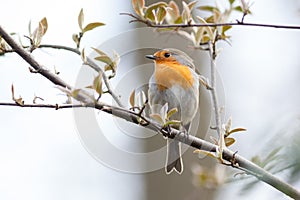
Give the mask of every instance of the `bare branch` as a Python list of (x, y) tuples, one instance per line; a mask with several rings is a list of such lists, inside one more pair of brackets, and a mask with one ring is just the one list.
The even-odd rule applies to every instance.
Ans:
[[(85, 63), (83, 64), (87, 65), (97, 72), (102, 74), (102, 77), (105, 85), (107, 89), (107, 91), (112, 97), (119, 106), (124, 107), (125, 107), (120, 100), (120, 98), (115, 94), (111, 85), (109, 79), (105, 73), (104, 73), (103, 69), (98, 66), (91, 58), (87, 57), (85, 58), (87, 58)], [(81, 55), (81, 52), (76, 48), (67, 47), (62, 45), (57, 45), (43, 44), (38, 47), (40, 48), (47, 48), (60, 49), (68, 51)]]
[(10, 45), (12, 49), (14, 49), (17, 54), (18, 54), (28, 63), (39, 73), (45, 77), (53, 83), (57, 85), (71, 89), (72, 87), (61, 79), (61, 78), (54, 74), (49, 70), (45, 67), (40, 64), (27, 52), (19, 45), (17, 44), (9, 34), (5, 32), (3, 28), (0, 25), (0, 34), (3, 39)]
[(216, 55), (216, 48), (215, 41), (211, 41), (213, 42), (209, 42), (209, 51), (211, 63), (211, 87), (209, 91), (210, 91), (212, 98), (213, 105), (215, 117), (215, 127), (217, 132), (219, 136), (219, 142), (220, 152), (224, 151), (223, 150), (223, 147), (225, 147), (224, 136), (224, 134), (222, 130), (222, 126), (221, 122), (220, 111), (219, 107), (217, 94), (216, 89)]
[(257, 27), (274, 28), (289, 29), (300, 30), (300, 26), (294, 25), (285, 25), (269, 24), (251, 23), (247, 23), (242, 20), (242, 21), (231, 22), (227, 23), (204, 23), (206, 24), (201, 23), (197, 23), (179, 24), (156, 24), (151, 22), (151, 21), (140, 18), (140, 17), (130, 13), (121, 13), (121, 15), (127, 15), (135, 19), (129, 22), (140, 22), (148, 26), (148, 27), (157, 28), (179, 28), (198, 27), (211, 27), (230, 26), (248, 26)]

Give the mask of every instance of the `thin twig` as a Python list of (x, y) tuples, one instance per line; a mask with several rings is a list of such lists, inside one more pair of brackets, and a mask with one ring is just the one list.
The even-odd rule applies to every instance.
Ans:
[(72, 87), (61, 79), (61, 78), (54, 74), (49, 70), (36, 61), (32, 56), (13, 40), (13, 39), (0, 25), (0, 36), (10, 45), (12, 49), (14, 49), (17, 54), (18, 54), (28, 63), (39, 73), (41, 74), (53, 83), (57, 85), (71, 89)]
[(225, 147), (224, 136), (224, 134), (221, 127), (222, 126), (221, 122), (220, 111), (219, 107), (217, 94), (216, 89), (217, 85), (216, 80), (216, 49), (215, 41), (211, 41), (213, 42), (209, 42), (209, 50), (211, 65), (211, 87), (209, 91), (210, 91), (212, 98), (213, 106), (215, 117), (215, 128), (219, 136), (219, 142), (220, 152), (224, 151), (223, 150), (223, 147)]
[[(105, 73), (104, 73), (103, 69), (98, 66), (91, 58), (87, 57), (86, 56), (86, 61), (84, 64), (90, 67), (97, 72), (102, 74), (102, 76), (103, 80), (108, 92), (119, 106), (124, 107), (125, 107), (120, 100), (120, 98), (115, 94), (113, 89), (110, 83), (109, 79)], [(47, 44), (43, 44), (38, 47), (40, 48), (46, 48), (61, 49), (75, 53), (79, 55), (81, 55), (81, 53), (78, 49), (65, 46), (61, 45), (53, 45)]]
[(140, 17), (130, 13), (121, 13), (121, 15), (127, 15), (135, 19), (130, 22), (140, 22), (145, 24), (149, 27), (156, 28), (179, 28), (198, 27), (211, 27), (230, 26), (248, 26), (257, 27), (274, 28), (289, 29), (300, 30), (300, 26), (296, 25), (285, 25), (269, 24), (251, 23), (247, 23), (243, 21), (239, 21), (226, 23), (205, 23), (207, 24), (199, 23), (177, 24), (156, 24), (151, 22), (151, 21), (140, 18)]

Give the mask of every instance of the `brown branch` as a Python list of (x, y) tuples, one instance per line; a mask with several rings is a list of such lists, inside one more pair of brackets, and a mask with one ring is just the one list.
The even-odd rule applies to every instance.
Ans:
[(202, 24), (204, 23), (200, 23), (176, 24), (156, 24), (148, 20), (140, 18), (140, 17), (130, 13), (119, 13), (122, 15), (127, 15), (135, 19), (130, 21), (131, 22), (139, 22), (144, 24), (148, 26), (148, 27), (157, 28), (179, 28), (198, 27), (211, 27), (230, 26), (246, 26), (259, 27), (272, 28), (289, 29), (300, 30), (300, 26), (298, 25), (287, 25), (269, 24), (251, 23), (247, 23), (243, 21), (239, 21), (226, 23), (210, 23)]
[[(234, 158), (234, 167), (248, 172), (251, 171), (252, 175), (265, 182), (269, 184), (278, 190), (286, 194), (295, 199), (300, 199), (300, 192), (288, 184), (274, 176), (270, 173), (239, 155), (232, 151), (228, 149), (224, 149), (222, 153), (223, 159), (231, 163)], [(96, 102), (92, 102), (90, 96), (82, 91), (81, 90), (75, 98), (81, 102), (82, 102), (82, 105), (65, 105), (65, 108), (78, 107), (89, 107), (94, 108), (113, 115), (120, 118), (124, 119), (132, 123), (141, 124), (140, 121), (141, 117), (145, 122), (146, 128), (156, 131), (161, 132), (166, 135), (165, 129), (161, 125), (154, 121), (141, 116), (138, 114), (124, 108), (109, 105), (102, 103)], [(33, 59), (32, 56), (19, 46), (0, 26), (0, 34), (7, 43), (28, 63), (37, 71), (46, 78), (52, 82), (66, 89), (66, 91), (72, 91), (72, 87), (66, 83), (54, 74), (49, 71)], [(200, 149), (206, 151), (215, 152), (219, 146), (217, 146), (204, 140), (191, 135), (187, 137), (185, 132), (181, 132), (175, 129), (170, 128), (170, 133), (166, 134), (171, 137), (175, 137), (175, 139), (195, 148)], [(39, 107), (35, 104), (29, 105), (21, 105), (4, 103), (0, 103), (0, 105), (12, 106), (27, 107)], [(60, 106), (55, 104), (51, 106), (49, 105), (43, 107), (45, 108), (63, 108), (63, 105)]]

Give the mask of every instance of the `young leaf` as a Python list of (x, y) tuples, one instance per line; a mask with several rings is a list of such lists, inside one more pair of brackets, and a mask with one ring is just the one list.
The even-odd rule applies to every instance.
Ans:
[(168, 105), (168, 103), (165, 103), (163, 107), (162, 105), (162, 108), (160, 110), (160, 115), (164, 121), (167, 119)]
[(167, 119), (170, 119), (171, 116), (177, 112), (178, 112), (178, 109), (176, 108), (172, 108), (167, 114)]
[(169, 8), (170, 8), (172, 9), (168, 9), (168, 12), (172, 19), (172, 21), (175, 21), (180, 15), (179, 8), (177, 4), (175, 3), (177, 2), (171, 1), (169, 3)]
[(43, 18), (39, 23), (38, 27), (35, 29), (32, 35), (32, 40), (34, 44), (32, 45), (38, 46), (40, 45), (42, 38), (46, 32), (48, 27), (47, 20), (46, 18)]
[(228, 136), (229, 135), (236, 132), (246, 131), (248, 129), (244, 128), (235, 128), (231, 130), (228, 132)]
[(83, 30), (84, 16), (83, 9), (82, 7), (78, 16), (78, 24), (81, 31)]
[(233, 27), (229, 25), (227, 26), (223, 26), (222, 30), (222, 34), (225, 35), (225, 32), (232, 28)]
[(41, 26), (42, 24), (43, 29), (42, 36), (44, 36), (48, 28), (48, 23), (46, 17), (44, 17), (40, 22)]
[(117, 66), (119, 64), (120, 60), (120, 55), (115, 51), (113, 51), (113, 53), (114, 65)]
[(143, 15), (143, 10), (145, 6), (145, 1), (143, 0), (132, 0), (132, 5), (134, 10), (136, 14), (142, 17)]
[(216, 154), (211, 152), (198, 149), (196, 149), (196, 151), (195, 149), (193, 153), (202, 154), (209, 156), (213, 158), (217, 158)]
[(155, 113), (154, 114), (150, 114), (150, 117), (154, 120), (161, 124), (162, 126), (164, 124), (164, 120), (163, 119), (159, 114)]
[(197, 3), (199, 1), (196, 0), (194, 1), (193, 1), (189, 3), (188, 4), (189, 9), (192, 10)]
[[(209, 39), (212, 40), (213, 40), (214, 36), (213, 32), (211, 27), (204, 27), (208, 34)], [(197, 16), (197, 19), (201, 22), (199, 23), (207, 24), (207, 21), (199, 16)]]
[(233, 8), (234, 10), (239, 12), (243, 13), (243, 10), (241, 6), (237, 6)]
[(76, 98), (81, 90), (82, 89), (76, 89), (74, 90), (73, 90), (71, 94), (73, 98)]
[(90, 23), (83, 28), (82, 33), (84, 33), (98, 27), (105, 25), (104, 23), (98, 22), (93, 22), (95, 23)]
[(76, 46), (79, 46), (79, 39), (77, 34), (73, 34), (72, 37), (73, 41), (75, 42)]
[(96, 48), (92, 47), (90, 47), (100, 55), (104, 55), (107, 56), (107, 54), (100, 50)]
[(227, 137), (226, 139), (225, 137), (225, 143), (226, 147), (228, 147), (234, 143), (236, 141), (234, 140), (236, 139), (232, 138)]
[(112, 62), (111, 58), (106, 55), (100, 55), (102, 56), (98, 56), (94, 58), (94, 59), (107, 64), (108, 65), (112, 65), (113, 61)]
[(206, 11), (213, 12), (216, 8), (212, 6), (200, 6), (196, 8), (203, 11)]
[(158, 21), (156, 19), (155, 10), (150, 10), (152, 11), (147, 12), (146, 11), (144, 16), (147, 20), (148, 19), (153, 22)]
[(235, 1), (236, 0), (229, 0), (229, 3), (232, 5)]
[(157, 13), (156, 17), (157, 15), (157, 23), (160, 24), (162, 23), (166, 16), (167, 12), (165, 7), (159, 7)]
[(100, 96), (101, 96), (103, 92), (102, 89), (102, 75), (100, 72), (99, 75), (96, 77), (95, 78), (93, 82), (93, 88), (99, 95)]
[(155, 3), (146, 8), (145, 13), (145, 18), (147, 18), (151, 20), (152, 21), (156, 20), (155, 19), (155, 10), (160, 7), (167, 7), (168, 5), (167, 3), (163, 2), (159, 2)]
[(133, 107), (135, 106), (135, 88), (131, 93), (129, 98), (129, 102), (132, 108)]
[(171, 121), (167, 121), (164, 125), (164, 127), (165, 127), (172, 125), (176, 125), (177, 126), (181, 124), (181, 121), (177, 120), (169, 120)]
[(184, 1), (182, 2), (183, 6), (182, 19), (185, 24), (189, 22), (191, 17), (191, 10), (189, 8), (188, 3), (187, 5)]
[(18, 97), (20, 98), (14, 99), (15, 103), (19, 105), (19, 106), (23, 106), (24, 105), (24, 101), (23, 101), (22, 97)]
[(81, 58), (84, 64), (85, 62), (86, 64), (87, 60), (85, 53), (85, 49), (83, 47), (81, 54)]

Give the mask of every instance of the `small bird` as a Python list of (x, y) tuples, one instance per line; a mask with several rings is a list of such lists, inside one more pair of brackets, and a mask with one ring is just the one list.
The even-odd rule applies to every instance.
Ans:
[[(179, 50), (170, 48), (158, 51), (153, 55), (146, 55), (146, 58), (154, 60), (155, 68), (154, 72), (149, 81), (149, 87), (148, 94), (150, 109), (152, 114), (156, 113), (160, 113), (160, 110), (167, 102), (169, 110), (177, 107), (177, 112), (171, 116), (171, 119), (181, 121), (180, 125), (171, 125), (172, 127), (182, 131), (188, 132), (190, 124), (198, 109), (199, 97), (199, 76), (195, 71), (195, 67), (191, 58), (183, 52)], [(181, 155), (181, 149), (180, 142), (174, 139), (167, 139), (167, 154), (165, 170), (167, 174), (169, 174), (174, 171), (180, 174), (183, 172), (183, 167)]]

